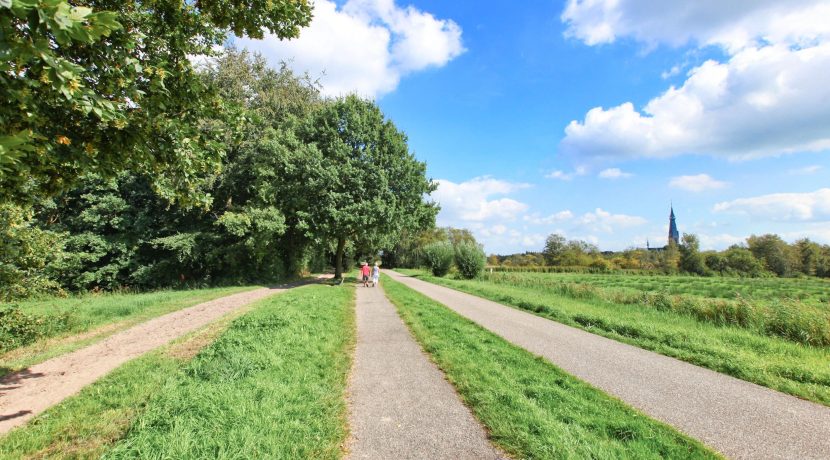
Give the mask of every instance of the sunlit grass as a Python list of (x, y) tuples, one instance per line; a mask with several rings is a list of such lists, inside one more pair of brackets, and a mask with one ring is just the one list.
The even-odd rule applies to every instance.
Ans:
[(475, 415), (487, 429), (493, 441), (516, 458), (713, 458), (718, 456), (697, 442), (679, 433), (666, 425), (649, 418), (602, 392), (576, 379), (550, 363), (510, 343), (455, 313), (446, 307), (384, 276), (384, 287), (388, 296), (423, 347), (445, 373)]
[(830, 347), (808, 346), (779, 338), (766, 336), (745, 328), (707, 323), (686, 314), (634, 304), (620, 304), (591, 298), (579, 299), (554, 293), (543, 287), (518, 286), (479, 279), (471, 281), (432, 277), (427, 272), (402, 270), (426, 280), (521, 309), (575, 327), (676, 358), (767, 387), (830, 406)]

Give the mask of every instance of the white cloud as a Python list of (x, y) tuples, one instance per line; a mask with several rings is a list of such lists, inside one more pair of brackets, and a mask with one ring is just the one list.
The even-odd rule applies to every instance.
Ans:
[(699, 192), (724, 188), (729, 184), (722, 181), (716, 180), (707, 174), (699, 174), (697, 175), (688, 175), (675, 177), (670, 180), (669, 185), (671, 187), (693, 192)]
[(447, 180), (436, 180), (438, 188), (431, 196), (442, 208), (438, 217), (440, 225), (462, 225), (466, 222), (479, 222), (492, 220), (513, 221), (528, 209), (527, 205), (510, 198), (489, 199), (494, 196), (505, 195), (530, 186), (528, 184), (512, 183), (488, 177), (478, 177), (465, 182), (457, 183)]
[(530, 215), (523, 216), (525, 221), (535, 225), (549, 225), (570, 220), (575, 216), (570, 210), (565, 210), (546, 216), (547, 217), (542, 217), (537, 213)]
[(629, 102), (608, 108), (598, 107), (589, 110), (582, 121), (574, 120), (565, 128), (566, 136), (561, 145), (564, 152), (572, 155), (599, 158), (667, 157), (692, 153), (743, 159), (805, 151), (820, 151), (830, 147), (830, 89), (818, 76), (830, 73), (830, 2), (813, 0), (784, 2), (765, 0), (716, 3), (712, 0), (685, 3), (679, 8), (676, 3), (651, 0), (571, 0), (561, 18), (568, 24), (568, 34), (590, 44), (609, 43), (621, 37), (630, 37), (649, 45), (666, 44), (678, 46), (688, 43), (721, 46), (729, 56), (724, 62), (708, 61), (690, 70), (681, 87), (671, 87), (639, 109)]
[(622, 214), (613, 214), (598, 208), (593, 212), (585, 213), (576, 220), (577, 228), (584, 231), (610, 233), (614, 233), (615, 230), (633, 227), (645, 224), (647, 220), (641, 217)]
[(741, 237), (726, 233), (714, 234), (698, 233), (700, 244), (702, 250), (723, 250), (733, 245), (745, 243), (747, 237)]
[(788, 171), (789, 174), (794, 175), (808, 175), (813, 174), (823, 169), (821, 165), (811, 165), (802, 168), (792, 169)]
[(571, 180), (575, 177), (580, 176), (587, 174), (587, 169), (584, 167), (576, 167), (575, 170), (569, 173), (560, 170), (556, 170), (549, 173), (544, 176), (545, 178), (552, 179), (567, 181)]
[(714, 207), (714, 212), (731, 212), (746, 215), (754, 219), (781, 222), (821, 222), (830, 221), (830, 188), (823, 188), (814, 192), (802, 193), (780, 193), (764, 195), (756, 197), (737, 199), (732, 201), (717, 203)]
[(599, 178), (610, 179), (627, 178), (633, 176), (633, 174), (621, 171), (619, 168), (609, 168), (600, 172), (598, 175)]
[(331, 0), (317, 0), (314, 4), (314, 18), (310, 26), (301, 30), (300, 38), (283, 41), (269, 34), (263, 40), (237, 39), (240, 45), (260, 52), (274, 64), (284, 60), (297, 72), (307, 71), (314, 77), (320, 76), (324, 93), (328, 95), (339, 95), (352, 92), (371, 97), (379, 96), (393, 91), (404, 75), (431, 67), (441, 67), (465, 51), (461, 40), (462, 30), (455, 21), (435, 18), (431, 13), (421, 11), (412, 6), (402, 8), (395, 5), (393, 0), (349, 0), (339, 9)]
[(545, 240), (546, 236), (541, 234), (530, 234), (522, 237), (522, 246), (530, 249), (541, 250), (544, 245)]
[(570, 0), (560, 18), (567, 24), (566, 36), (578, 39), (589, 45), (611, 43), (620, 38), (628, 37), (651, 46), (662, 44), (676, 47), (688, 44), (704, 45), (717, 44), (733, 50), (756, 45), (761, 42), (784, 42), (796, 44), (810, 43), (816, 39), (830, 37), (830, 5), (824, 0), (733, 0), (726, 2), (715, 0), (701, 0), (680, 3), (657, 0)]

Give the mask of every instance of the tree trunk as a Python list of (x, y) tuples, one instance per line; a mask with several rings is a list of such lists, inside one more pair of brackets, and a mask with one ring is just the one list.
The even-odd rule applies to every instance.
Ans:
[(343, 273), (343, 258), (345, 246), (346, 241), (345, 238), (339, 238), (338, 240), (336, 253), (335, 258), (335, 279), (342, 279)]

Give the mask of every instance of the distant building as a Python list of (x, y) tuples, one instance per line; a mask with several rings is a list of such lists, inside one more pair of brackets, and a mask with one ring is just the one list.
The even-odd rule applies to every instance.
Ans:
[(670, 208), (669, 224), (668, 239), (666, 246), (658, 247), (652, 247), (647, 239), (646, 249), (645, 249), (649, 251), (662, 251), (666, 249), (670, 244), (679, 245), (680, 234), (677, 228), (675, 215), (673, 211), (673, 204)]
[(668, 243), (669, 245), (673, 244), (678, 245), (679, 243), (679, 233), (677, 228), (676, 223), (675, 215), (673, 211), (673, 205), (670, 212), (669, 221)]

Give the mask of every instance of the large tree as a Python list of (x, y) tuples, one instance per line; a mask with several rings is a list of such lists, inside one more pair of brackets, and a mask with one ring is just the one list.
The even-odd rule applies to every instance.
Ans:
[(381, 249), (392, 246), (402, 231), (423, 228), (433, 224), (437, 208), (425, 202), (424, 197), (435, 189), (435, 184), (425, 176), (426, 166), (409, 152), (406, 138), (373, 102), (351, 95), (328, 102), (309, 119), (306, 132), (307, 140), (315, 146), (319, 153), (317, 160), (308, 162), (308, 179), (316, 184), (313, 194), (314, 205), (306, 217), (309, 228), (313, 228), (332, 241), (335, 254), (335, 277), (342, 278), (344, 252), (349, 243), (365, 248)]
[(172, 197), (205, 203), (208, 198), (199, 186), (206, 173), (218, 169), (223, 151), (218, 133), (205, 127), (201, 121), (222, 109), (222, 103), (205, 86), (190, 61), (196, 56), (207, 56), (226, 39), (228, 30), (239, 36), (261, 37), (266, 29), (281, 38), (294, 37), (311, 19), (311, 6), (304, 0), (203, 0), (197, 1), (165, 0), (91, 0), (87, 1), (47, 0), (0, 0), (0, 185), (0, 200), (23, 201), (34, 195), (51, 194), (69, 188), (86, 172), (110, 177), (125, 169), (152, 177), (156, 189)]

